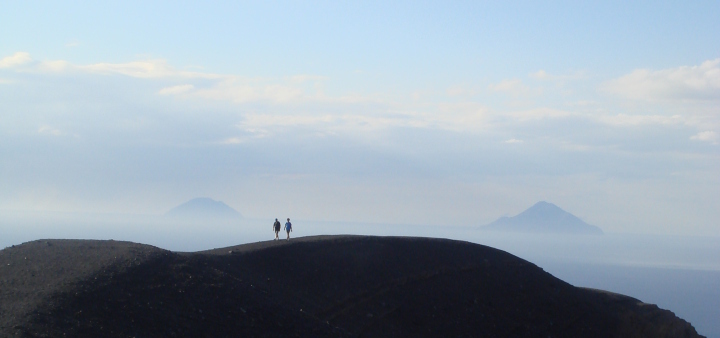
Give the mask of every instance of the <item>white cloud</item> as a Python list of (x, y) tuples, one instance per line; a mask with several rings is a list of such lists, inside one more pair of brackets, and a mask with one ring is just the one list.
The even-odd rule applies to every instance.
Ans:
[[(222, 75), (210, 73), (196, 72), (178, 70), (169, 66), (165, 60), (159, 59), (147, 60), (124, 63), (99, 63), (87, 65), (75, 65), (63, 60), (42, 61), (37, 64), (34, 70), (41, 72), (60, 72), (70, 70), (77, 70), (90, 73), (109, 75), (121, 75), (139, 78), (165, 78), (172, 77), (206, 79), (213, 79), (232, 78), (233, 76)], [(16, 67), (33, 61), (29, 53), (23, 52), (18, 52), (10, 56), (0, 59), (0, 68), (7, 68)]]
[[(358, 110), (351, 104), (346, 104), (340, 101), (337, 112), (317, 114), (310, 110), (297, 111), (293, 109), (291, 113), (285, 113), (277, 112), (269, 114), (251, 113), (245, 115), (245, 120), (237, 126), (242, 130), (252, 134), (256, 137), (263, 137), (287, 127), (305, 127), (320, 130), (324, 134), (370, 132), (397, 127), (447, 130), (462, 132), (475, 132), (487, 130), (487, 109), (479, 104), (470, 102), (450, 104), (446, 103), (423, 107), (416, 109), (397, 109), (388, 104), (377, 106), (372, 111)], [(323, 105), (328, 102), (319, 102)]]
[(634, 126), (654, 124), (666, 125), (681, 124), (686, 122), (684, 118), (680, 115), (667, 116), (659, 115), (633, 115), (619, 114), (612, 116), (597, 116), (596, 118), (599, 122), (615, 126)]
[(539, 71), (530, 74), (530, 77), (536, 79), (548, 79), (550, 76), (547, 72), (543, 70), (539, 70)]
[(596, 106), (599, 104), (595, 101), (591, 100), (578, 100), (580, 101), (568, 102), (566, 104), (567, 106), (580, 107), (591, 107)]
[(500, 115), (508, 116), (519, 122), (523, 122), (547, 119), (559, 119), (571, 117), (579, 118), (607, 125), (618, 127), (627, 127), (649, 125), (695, 125), (695, 123), (681, 115), (674, 115), (670, 116), (660, 115), (634, 115), (622, 114), (612, 115), (592, 114), (548, 108), (538, 108), (529, 110), (505, 113)]
[(664, 115), (630, 115), (626, 114), (608, 115), (601, 115), (581, 113), (570, 111), (547, 108), (538, 108), (529, 110), (505, 113), (500, 115), (508, 116), (520, 122), (547, 119), (558, 119), (572, 117), (586, 119), (608, 125), (620, 127), (627, 126), (656, 125), (677, 125), (682, 124), (691, 125), (690, 121), (681, 115), (666, 116)]
[(119, 74), (133, 77), (146, 78), (168, 77), (174, 73), (171, 68), (167, 66), (165, 60), (149, 60), (147, 61), (139, 61), (119, 64), (107, 63), (100, 63), (78, 67), (81, 69), (89, 72), (105, 74)]
[(515, 93), (524, 93), (530, 90), (525, 84), (523, 84), (521, 80), (517, 79), (507, 79), (495, 84), (488, 85), (488, 88), (492, 90), (497, 91)]
[(244, 131), (251, 133), (256, 137), (263, 137), (272, 134), (274, 130), (286, 127), (305, 127), (318, 128), (327, 131), (345, 131), (349, 132), (358, 131), (370, 131), (382, 129), (395, 126), (408, 126), (413, 122), (406, 119), (394, 117), (380, 116), (372, 116), (357, 114), (324, 114), (320, 115), (304, 114), (257, 114), (253, 113), (245, 116), (245, 121), (237, 126)]
[[(239, 76), (177, 70), (167, 64), (165, 60), (157, 59), (122, 63), (98, 63), (87, 65), (73, 65), (64, 60), (46, 61), (38, 63), (34, 69), (42, 73), (57, 73), (71, 70), (95, 74), (110, 75), (119, 75), (145, 79), (175, 78), (215, 80), (219, 81), (207, 88), (198, 89), (192, 84), (186, 84), (167, 87), (157, 91), (161, 95), (174, 95), (189, 94), (208, 99), (225, 100), (240, 103), (262, 100), (266, 100), (278, 102), (290, 102), (309, 98), (299, 86), (308, 81), (322, 81), (327, 79), (326, 77), (311, 75), (300, 75), (288, 77), (284, 83), (272, 83), (268, 80), (246, 79)], [(15, 55), (1, 59), (0, 66), (9, 67), (26, 63), (32, 60), (28, 53), (16, 53)]]
[(289, 127), (305, 127), (322, 130), (326, 133), (333, 133), (339, 131), (353, 132), (378, 130), (390, 124), (386, 119), (374, 117), (348, 114), (324, 114), (320, 115), (304, 114), (264, 114), (252, 113), (245, 115), (244, 121), (236, 126), (242, 131), (249, 134), (247, 138), (232, 138), (225, 140), (225, 144), (230, 144), (241, 143), (249, 139), (257, 139), (267, 137), (282, 131)]
[[(433, 95), (421, 95), (411, 102), (396, 101), (380, 95), (350, 95), (328, 96), (316, 88), (329, 78), (321, 76), (304, 74), (277, 79), (267, 78), (250, 78), (229, 74), (217, 74), (177, 70), (161, 59), (122, 63), (98, 63), (87, 65), (74, 65), (62, 60), (34, 62), (33, 69), (42, 72), (65, 72), (69, 75), (83, 73), (126, 76), (150, 81), (169, 80), (179, 84), (161, 88), (155, 94), (223, 101), (238, 105), (250, 103), (271, 104), (262, 109), (263, 113), (243, 113), (244, 120), (242, 129), (256, 137), (268, 134), (273, 127), (299, 126), (326, 132), (347, 131), (368, 131), (396, 127), (434, 129), (461, 132), (482, 132), (494, 125), (548, 119), (558, 119), (574, 117), (613, 126), (634, 126), (656, 124), (669, 125), (674, 124), (699, 125), (692, 122), (693, 114), (687, 113), (689, 117), (658, 115), (613, 115), (591, 114), (581, 109), (583, 105), (601, 105), (594, 101), (579, 102), (569, 110), (549, 108), (538, 108), (512, 112), (498, 111), (492, 112), (482, 104), (461, 97), (484, 91), (479, 87), (464, 86), (450, 87), (445, 93), (454, 97), (447, 101), (439, 103), (425, 100)], [(518, 79), (509, 79), (489, 86), (491, 90), (512, 93), (530, 93), (534, 91)], [(11, 57), (1, 59), (4, 65), (15, 65), (33, 61), (27, 53), (17, 53)], [(703, 67), (689, 67), (686, 71), (691, 73), (703, 68), (707, 78), (712, 78), (712, 69), (718, 69), (719, 60), (703, 63)], [(559, 78), (544, 71), (539, 71), (530, 77), (548, 79)], [(40, 132), (53, 134), (47, 127)], [(705, 122), (704, 129), (714, 129)]]
[(165, 60), (159, 59), (154, 60), (149, 60), (124, 63), (100, 63), (76, 67), (84, 71), (94, 73), (111, 75), (116, 74), (140, 78), (162, 78), (171, 77), (194, 78), (215, 79), (226, 78), (227, 76), (217, 74), (185, 71), (177, 70), (169, 66)]
[(164, 88), (158, 91), (158, 94), (163, 95), (176, 95), (186, 93), (194, 89), (194, 86), (190, 84), (186, 84), (184, 85), (178, 85)]
[(199, 89), (194, 92), (194, 95), (206, 99), (230, 101), (240, 103), (258, 100), (260, 95), (254, 86), (247, 84), (242, 84), (233, 79), (230, 79), (219, 83), (210, 88)]
[(38, 128), (36, 132), (41, 135), (46, 135), (56, 137), (69, 137), (76, 138), (76, 139), (80, 138), (80, 135), (76, 133), (69, 133), (66, 131), (61, 130), (55, 127), (48, 125), (43, 125)]
[(290, 82), (298, 84), (300, 83), (309, 82), (315, 82), (324, 81), (328, 80), (328, 77), (316, 75), (301, 74), (303, 75), (296, 75), (292, 76), (289, 78)]
[(289, 126), (312, 125), (320, 123), (326, 123), (335, 122), (344, 117), (341, 116), (337, 117), (330, 115), (313, 116), (309, 115), (292, 115), (248, 114), (245, 121), (242, 123), (243, 129), (247, 130), (248, 129), (252, 130), (263, 129), (279, 126)]
[(264, 87), (262, 93), (263, 98), (268, 99), (275, 101), (282, 102), (286, 102), (302, 98), (305, 96), (302, 90), (298, 88), (290, 86), (278, 84), (270, 85)]
[(563, 75), (550, 74), (544, 70), (540, 70), (531, 74), (527, 75), (531, 78), (536, 80), (553, 81), (564, 81), (577, 80), (582, 79), (586, 77), (585, 73), (580, 71), (569, 74)]
[(539, 108), (537, 109), (526, 110), (524, 111), (512, 112), (505, 114), (511, 117), (522, 122), (523, 121), (537, 120), (544, 119), (548, 119), (552, 118), (554, 119), (568, 117), (576, 114), (572, 112), (549, 108)]
[(445, 94), (450, 97), (465, 96), (470, 96), (478, 94), (481, 90), (476, 87), (464, 85), (456, 85), (450, 87), (446, 89)]
[(453, 86), (446, 89), (446, 95), (451, 96), (461, 96), (466, 95), (470, 93), (469, 89), (464, 86), (458, 86), (460, 85), (456, 86)]
[(503, 93), (518, 97), (519, 96), (526, 96), (542, 94), (545, 88), (539, 87), (531, 87), (525, 84), (522, 80), (518, 79), (506, 79), (495, 84), (491, 84), (486, 87), (491, 91)]
[(608, 82), (601, 86), (602, 90), (621, 96), (633, 99), (656, 101), (679, 100), (720, 100), (720, 59), (704, 61), (700, 66), (685, 66), (655, 71), (646, 69), (639, 69), (621, 77)]
[(231, 138), (227, 138), (220, 142), (220, 144), (230, 145), (239, 144), (243, 143), (243, 140), (241, 138), (237, 137), (233, 137)]
[(504, 141), (504, 143), (511, 144), (519, 144), (524, 142), (523, 140), (515, 139), (516, 138), (511, 138), (511, 139)]
[(440, 129), (458, 131), (476, 131), (485, 129), (488, 123), (488, 109), (484, 106), (475, 102), (459, 102), (455, 103), (442, 103), (437, 105), (438, 113), (432, 114), (427, 114), (414, 117), (419, 120), (413, 126), (419, 127), (424, 125), (417, 123), (425, 120), (430, 125), (434, 126)]
[(11, 56), (0, 59), (0, 68), (13, 68), (31, 63), (32, 63), (31, 67), (23, 67), (22, 70), (25, 71), (48, 72), (55, 73), (64, 71), (73, 67), (69, 62), (60, 60), (51, 61), (33, 62), (33, 60), (29, 53), (23, 52), (17, 52)]
[[(86, 65), (75, 65), (63, 60), (37, 62), (32, 70), (41, 73), (79, 72), (106, 75), (118, 75), (144, 79), (182, 78), (188, 80), (214, 80), (209, 86), (205, 86), (201, 89), (190, 83), (162, 88), (157, 93), (161, 95), (191, 95), (205, 99), (222, 100), (238, 103), (244, 103), (256, 101), (267, 101), (279, 103), (297, 103), (305, 101), (319, 101), (358, 102), (358, 98), (350, 96), (334, 98), (328, 98), (319, 93), (307, 94), (303, 85), (309, 82), (319, 82), (327, 80), (327, 77), (305, 74), (287, 77), (283, 80), (275, 81), (271, 79), (250, 79), (235, 75), (218, 74), (179, 70), (172, 67), (164, 60), (160, 59), (120, 63), (98, 63)], [(0, 67), (12, 67), (33, 61), (28, 53), (17, 53), (1, 60)]]
[(710, 142), (714, 144), (718, 144), (718, 134), (713, 131), (702, 131), (697, 134), (690, 137), (691, 140), (705, 141)]
[(42, 72), (59, 73), (67, 70), (73, 67), (70, 63), (60, 60), (55, 61), (45, 61), (41, 62), (37, 65), (37, 69)]
[(59, 129), (49, 126), (45, 125), (40, 127), (37, 131), (39, 134), (43, 134), (55, 136), (60, 136), (65, 135)]
[(289, 78), (284, 81), (274, 81), (271, 79), (249, 79), (236, 76), (227, 76), (226, 78), (209, 87), (195, 90), (190, 94), (201, 98), (222, 101), (230, 101), (238, 104), (259, 101), (267, 101), (276, 103), (291, 104), (297, 104), (305, 102), (336, 102), (355, 103), (365, 101), (365, 98), (352, 96), (338, 97), (332, 98), (324, 96), (321, 92), (310, 92), (297, 79)]
[(0, 68), (10, 68), (22, 65), (31, 62), (32, 60), (29, 53), (23, 52), (17, 52), (11, 56), (6, 57), (0, 60)]
[(579, 152), (587, 152), (595, 149), (598, 147), (594, 147), (584, 144), (577, 144), (569, 142), (562, 142), (560, 145), (561, 148), (568, 151)]

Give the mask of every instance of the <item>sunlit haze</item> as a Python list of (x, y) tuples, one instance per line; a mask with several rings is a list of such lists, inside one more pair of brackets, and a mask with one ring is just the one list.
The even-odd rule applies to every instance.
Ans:
[(712, 235), (720, 233), (720, 3), (713, 1), (675, 2), (461, 2), (202, 2), (123, 2), (111, 3), (49, 2), (8, 2), (0, 12), (0, 213), (14, 217), (23, 213), (58, 212), (105, 214), (159, 215), (195, 197), (208, 197), (222, 201), (249, 218), (293, 217), (308, 220), (444, 226), (473, 226), (487, 224), (502, 216), (515, 215), (539, 201), (549, 201), (609, 233)]

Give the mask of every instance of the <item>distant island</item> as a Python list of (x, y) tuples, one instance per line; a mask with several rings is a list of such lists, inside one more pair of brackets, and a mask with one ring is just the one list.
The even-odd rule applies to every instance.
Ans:
[(216, 201), (210, 198), (206, 198), (195, 198), (172, 209), (165, 214), (168, 217), (191, 220), (216, 220), (220, 219), (225, 220), (239, 219), (243, 217), (239, 212), (221, 201)]
[(599, 227), (591, 225), (551, 203), (541, 201), (519, 214), (513, 217), (502, 217), (480, 229), (486, 230), (514, 232), (535, 233), (588, 234), (603, 234), (603, 232)]

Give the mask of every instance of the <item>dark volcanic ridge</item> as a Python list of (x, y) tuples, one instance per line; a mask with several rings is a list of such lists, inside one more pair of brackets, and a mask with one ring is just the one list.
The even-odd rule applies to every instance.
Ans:
[(288, 241), (268, 241), (194, 253), (175, 253), (150, 246), (125, 242), (76, 240), (39, 240), (0, 250), (0, 336), (42, 337), (371, 337), (700, 337), (691, 325), (670, 312), (626, 296), (574, 287), (554, 277), (535, 265), (500, 250), (471, 243), (439, 239), (394, 237), (323, 236), (299, 238)]
[(241, 219), (243, 215), (223, 202), (204, 197), (202, 198), (195, 198), (176, 207), (168, 211), (165, 215), (168, 217), (179, 219), (194, 220), (232, 220)]
[(495, 221), (481, 228), (485, 230), (513, 232), (536, 233), (559, 234), (591, 234), (598, 235), (603, 234), (602, 230), (595, 226), (589, 224), (551, 203), (541, 201), (519, 214), (513, 217), (502, 217)]

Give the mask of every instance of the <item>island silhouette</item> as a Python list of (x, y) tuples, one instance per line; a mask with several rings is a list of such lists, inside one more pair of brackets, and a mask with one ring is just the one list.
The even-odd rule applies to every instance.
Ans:
[(569, 234), (587, 234), (600, 235), (604, 233), (599, 227), (589, 224), (568, 212), (549, 202), (541, 201), (517, 215), (512, 217), (505, 216), (480, 228), (484, 230), (526, 233)]
[(189, 220), (233, 220), (240, 219), (243, 217), (241, 213), (221, 201), (217, 201), (206, 197), (202, 197), (198, 198), (195, 198), (175, 207), (167, 212), (164, 216), (176, 219)]

